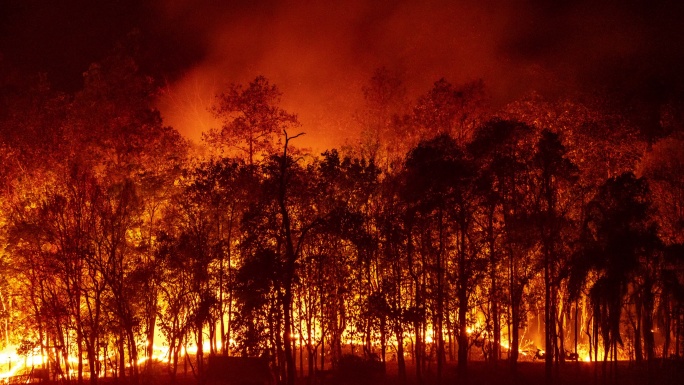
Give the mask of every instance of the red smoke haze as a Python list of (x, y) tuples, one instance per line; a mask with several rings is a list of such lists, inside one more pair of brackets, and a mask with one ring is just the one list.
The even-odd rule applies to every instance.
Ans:
[(503, 1), (355, 1), (333, 2), (269, 1), (224, 4), (212, 1), (177, 0), (159, 2), (157, 11), (161, 13), (164, 25), (190, 35), (194, 44), (204, 47), (205, 55), (177, 81), (171, 83), (158, 104), (167, 122), (194, 141), (200, 140), (202, 130), (218, 125), (207, 110), (213, 102), (213, 96), (232, 82), (247, 83), (262, 74), (283, 91), (282, 107), (297, 114), (307, 135), (299, 144), (319, 150), (341, 145), (345, 140), (355, 140), (359, 132), (352, 117), (362, 102), (362, 89), (376, 68), (384, 66), (403, 75), (410, 99), (427, 92), (435, 81), (442, 77), (455, 84), (483, 78), (496, 104), (502, 104), (533, 89), (548, 92), (565, 91), (577, 84), (601, 78), (615, 66), (633, 57), (646, 54), (649, 37), (668, 35), (667, 31), (654, 31), (640, 9), (585, 2), (557, 5), (535, 0)]

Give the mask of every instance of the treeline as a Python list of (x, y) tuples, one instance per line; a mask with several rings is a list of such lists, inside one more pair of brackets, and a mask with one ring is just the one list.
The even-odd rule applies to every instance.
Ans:
[(367, 103), (356, 119), (362, 134), (358, 142), (317, 155), (295, 146), (303, 133), (296, 116), (279, 107), (281, 92), (261, 76), (246, 85), (233, 85), (217, 97), (214, 112), (223, 126), (206, 134), (204, 156), (164, 123), (152, 103), (156, 90), (153, 80), (138, 73), (134, 62), (121, 54), (90, 67), (82, 90), (72, 95), (51, 91), (45, 78), (22, 81), (4, 76), (0, 116), (2, 171), (2, 297), (5, 344), (20, 345), (24, 354), (41, 354), (62, 374), (95, 384), (103, 373), (137, 380), (158, 344), (168, 347), (169, 373), (175, 376), (188, 346), (196, 346), (192, 370), (200, 377), (207, 354), (267, 356), (283, 384), (335, 365), (346, 353), (397, 361), (400, 378), (406, 379), (407, 358), (413, 363), (418, 381), (430, 370), (442, 377), (447, 362), (456, 362), (464, 374), (471, 352), (477, 349), (487, 361), (509, 360), (513, 366), (530, 347), (532, 323), (540, 325), (547, 372), (580, 346), (592, 360), (651, 360), (683, 355), (684, 255), (684, 144), (681, 103), (663, 103), (659, 131), (647, 131), (602, 98), (585, 96), (550, 101), (534, 95), (494, 111), (482, 81), (456, 87), (443, 79), (417, 100), (408, 101), (400, 79), (385, 68), (377, 71), (363, 91)]

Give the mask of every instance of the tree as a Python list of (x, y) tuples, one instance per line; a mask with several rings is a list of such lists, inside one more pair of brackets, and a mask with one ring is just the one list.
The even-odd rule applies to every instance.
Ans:
[[(431, 140), (422, 142), (410, 152), (406, 162), (406, 199), (413, 203), (416, 215), (424, 215), (426, 228), (419, 230), (437, 231), (433, 234), (426, 234), (425, 246), (426, 262), (434, 265), (427, 268), (436, 273), (434, 280), (436, 287), (429, 290), (434, 293), (434, 324), (435, 334), (437, 338), (438, 372), (440, 377), (444, 359), (443, 324), (446, 306), (449, 302), (446, 276), (452, 277), (455, 287), (455, 298), (458, 308), (458, 359), (460, 373), (466, 374), (469, 339), (468, 335), (470, 300), (473, 289), (483, 273), (478, 256), (477, 246), (472, 242), (475, 208), (478, 203), (477, 198), (474, 194), (473, 183), (475, 175), (474, 164), (464, 153), (455, 140), (447, 135), (440, 135)], [(453, 272), (448, 269), (449, 265), (456, 266)], [(437, 228), (431, 228), (429, 224), (434, 224)]]
[[(57, 159), (63, 148), (64, 124), (69, 109), (70, 99), (68, 95), (54, 91), (45, 76), (38, 76), (34, 78), (18, 80), (19, 84), (10, 85), (0, 88), (0, 140), (5, 147), (13, 152), (12, 163), (21, 167), (22, 173), (30, 175), (42, 169), (45, 164), (49, 164)], [(11, 163), (4, 163), (6, 167)]]
[(365, 103), (357, 118), (362, 126), (360, 146), (364, 157), (378, 164), (385, 164), (387, 168), (391, 167), (406, 150), (405, 145), (410, 142), (397, 129), (396, 118), (404, 113), (407, 107), (406, 90), (400, 75), (383, 67), (375, 70), (368, 84), (362, 88)]
[(451, 135), (459, 146), (463, 146), (471, 140), (476, 129), (487, 117), (487, 100), (483, 81), (476, 81), (468, 83), (460, 87), (456, 87), (443, 78), (434, 83), (433, 88), (425, 95), (419, 98), (413, 112), (414, 119), (422, 133), (421, 139), (429, 139), (439, 135)]
[(294, 326), (293, 311), (295, 303), (294, 292), (298, 278), (300, 262), (311, 231), (319, 225), (324, 214), (309, 204), (310, 198), (314, 195), (311, 180), (299, 163), (299, 159), (293, 158), (289, 142), (303, 134), (290, 137), (285, 131), (285, 141), (282, 155), (273, 155), (262, 163), (262, 177), (257, 195), (258, 199), (250, 208), (243, 220), (243, 231), (251, 233), (242, 243), (245, 247), (249, 247), (251, 256), (262, 258), (261, 262), (276, 259), (268, 264), (277, 267), (277, 276), (270, 281), (278, 284), (272, 286), (275, 308), (270, 325), (276, 358), (285, 382), (291, 384), (295, 382), (296, 370), (294, 356)]
[[(152, 280), (143, 279), (142, 284), (150, 288), (141, 296), (131, 290), (144, 270), (151, 266), (155, 217), (179, 165), (184, 159), (184, 142), (175, 130), (162, 126), (160, 114), (152, 107), (153, 88), (149, 79), (138, 72), (135, 63), (124, 53), (117, 50), (98, 63), (93, 64), (86, 73), (84, 88), (74, 95), (73, 100), (49, 94), (51, 102), (43, 104), (45, 114), (54, 114), (50, 124), (44, 127), (41, 142), (33, 159), (21, 159), (20, 166), (31, 170), (12, 193), (30, 208), (40, 207), (45, 202), (68, 202), (63, 208), (57, 207), (54, 222), (83, 221), (82, 225), (68, 227), (65, 223), (59, 236), (78, 239), (81, 259), (79, 266), (85, 269), (74, 297), (68, 301), (83, 301), (81, 314), (72, 310), (66, 326), (55, 324), (56, 333), (45, 337), (64, 346), (71, 337), (64, 329), (72, 319), (80, 335), (77, 349), (85, 349), (91, 368), (91, 381), (97, 381), (100, 350), (114, 339), (119, 356), (119, 374), (124, 375), (128, 369), (137, 381), (138, 343), (141, 332), (154, 336), (156, 298)], [(41, 300), (60, 299), (59, 285), (45, 285)], [(55, 240), (44, 237), (36, 240), (48, 245)], [(146, 328), (139, 328), (138, 319), (146, 319)], [(27, 213), (17, 214), (17, 221), (23, 221)], [(17, 148), (31, 145), (15, 141)]]
[[(340, 281), (331, 281), (331, 286), (337, 291), (344, 288), (358, 293), (351, 302), (344, 299), (351, 309), (346, 310), (347, 317), (363, 337), (363, 352), (367, 359), (373, 352), (372, 340), (374, 332), (380, 333), (380, 358), (384, 360), (387, 340), (385, 319), (369, 307), (372, 296), (380, 293), (383, 270), (379, 257), (377, 243), (377, 208), (375, 199), (379, 185), (380, 171), (373, 161), (345, 156), (342, 160), (337, 150), (324, 152), (322, 160), (316, 162), (313, 203), (323, 215), (315, 235), (322, 243), (322, 251), (329, 247), (335, 251), (327, 250), (320, 256), (329, 259), (334, 257), (338, 260), (327, 260), (327, 265), (320, 268), (332, 268), (336, 272), (345, 274)], [(337, 334), (339, 322), (332, 322), (332, 319), (339, 319), (340, 312), (330, 306), (332, 330)], [(338, 349), (333, 357), (333, 364), (336, 368), (340, 358), (342, 349)], [(342, 342), (336, 336), (331, 339), (336, 347)], [(345, 284), (345, 280), (351, 281)]]
[(167, 342), (169, 350), (169, 364), (168, 371), (171, 377), (171, 382), (175, 384), (179, 355), (187, 345), (193, 323), (193, 298), (194, 294), (192, 290), (193, 272), (189, 265), (192, 261), (179, 251), (179, 241), (176, 234), (161, 231), (156, 235), (159, 239), (156, 258), (156, 262), (161, 265), (159, 272), (160, 283), (157, 289), (159, 293), (160, 304), (157, 316), (158, 325)]
[(212, 285), (218, 291), (217, 304), (213, 317), (218, 320), (219, 338), (216, 338), (216, 325), (212, 322), (209, 327), (212, 352), (216, 354), (218, 341), (221, 345), (221, 353), (229, 354), (233, 305), (233, 289), (235, 269), (241, 257), (238, 247), (240, 240), (240, 220), (250, 203), (256, 200), (249, 196), (255, 192), (258, 181), (252, 169), (239, 159), (233, 158), (223, 158), (202, 163), (192, 171), (187, 192), (199, 201), (210, 225), (209, 232), (209, 242), (212, 249), (213, 261), (211, 265)]
[[(69, 367), (67, 360), (70, 348), (66, 342), (73, 337), (75, 341), (73, 348), (77, 351), (78, 363), (77, 374), (79, 383), (83, 383), (83, 353), (87, 355), (90, 366), (91, 384), (97, 383), (98, 374), (97, 365), (99, 354), (99, 343), (104, 336), (103, 318), (106, 283), (101, 264), (106, 257), (98, 249), (98, 234), (97, 227), (101, 219), (99, 213), (106, 194), (91, 174), (74, 165), (45, 195), (41, 203), (17, 215), (17, 221), (12, 223), (15, 240), (20, 247), (15, 249), (17, 258), (22, 258), (22, 265), (31, 267), (26, 278), (38, 276), (51, 277), (55, 284), (39, 285), (39, 289), (31, 300), (40, 310), (54, 309), (57, 316), (52, 325), (46, 325), (44, 329), (56, 331), (49, 339), (59, 343), (65, 360), (65, 368)], [(39, 232), (35, 235), (23, 231), (29, 229)], [(46, 315), (39, 310), (35, 315), (39, 317)], [(48, 295), (45, 290), (52, 291)]]
[(568, 159), (579, 168), (579, 183), (584, 187), (595, 189), (608, 178), (633, 170), (644, 149), (644, 143), (640, 140), (638, 129), (620, 113), (611, 107), (607, 98), (599, 95), (580, 95), (552, 100), (546, 99), (537, 94), (532, 94), (505, 107), (503, 114), (507, 119), (520, 121), (536, 128), (540, 131), (546, 129), (557, 134), (566, 148)]
[[(566, 158), (566, 150), (560, 142), (558, 135), (544, 130), (537, 144), (537, 150), (533, 159), (534, 173), (533, 186), (536, 186), (535, 209), (542, 255), (542, 270), (544, 275), (545, 321), (545, 344), (546, 354), (545, 359), (546, 379), (549, 384), (552, 379), (552, 365), (554, 357), (559, 357), (561, 353), (558, 346), (557, 325), (558, 307), (561, 275), (560, 264), (565, 260), (563, 246), (564, 242), (563, 235), (569, 223), (569, 214), (573, 206), (573, 193), (572, 188), (577, 180), (577, 168)], [(564, 346), (559, 347), (564, 350)]]
[(650, 193), (646, 181), (629, 173), (621, 175), (607, 180), (597, 195), (590, 203), (582, 230), (579, 251), (574, 262), (576, 279), (580, 280), (588, 275), (587, 269), (596, 273), (597, 278), (590, 289), (596, 322), (595, 339), (601, 331), (605, 351), (604, 362), (611, 353), (613, 360), (617, 360), (617, 346), (621, 341), (620, 320), (622, 302), (630, 292), (636, 296), (635, 308), (639, 317), (635, 330), (635, 347), (637, 351), (637, 360), (641, 360), (641, 338), (642, 332), (648, 361), (654, 358), (653, 326), (654, 286), (654, 276), (659, 246), (656, 223), (652, 220)]
[[(530, 165), (534, 155), (537, 132), (529, 125), (515, 121), (494, 119), (485, 123), (477, 132), (474, 139), (467, 148), (478, 163), (477, 171), (476, 191), (480, 198), (480, 211), (478, 218), (484, 233), (481, 237), (489, 254), (489, 278), (491, 287), (490, 296), (492, 315), (498, 312), (499, 305), (497, 299), (497, 262), (501, 262), (507, 272), (507, 290), (505, 303), (508, 308), (509, 357), (511, 361), (511, 368), (515, 372), (520, 348), (520, 329), (526, 321), (523, 302), (525, 291), (538, 270), (531, 261), (536, 240), (531, 224), (532, 200), (529, 192), (531, 184)], [(493, 330), (497, 329), (498, 317), (493, 317)], [(495, 342), (498, 333), (494, 332)]]
[(281, 218), (281, 227), (284, 244), (284, 275), (283, 279), (284, 291), (282, 299), (284, 321), (283, 325), (285, 346), (286, 381), (287, 385), (294, 385), (296, 375), (294, 357), (292, 351), (292, 342), (293, 326), (291, 317), (293, 304), (292, 287), (296, 272), (296, 264), (301, 254), (304, 239), (313, 224), (300, 224), (298, 235), (293, 234), (293, 224), (288, 200), (291, 193), (290, 186), (290, 172), (292, 161), (288, 154), (289, 141), (296, 138), (302, 134), (289, 137), (285, 131), (285, 141), (282, 158), (279, 159), (279, 168), (277, 176), (277, 201)]
[(655, 143), (642, 159), (639, 169), (640, 174), (647, 179), (650, 187), (659, 225), (658, 234), (666, 249), (664, 262), (659, 275), (658, 280), (662, 286), (660, 291), (659, 310), (662, 325), (661, 329), (664, 335), (662, 354), (663, 358), (670, 356), (672, 334), (675, 338), (675, 355), (679, 354), (679, 336), (676, 331), (681, 324), (679, 320), (684, 309), (682, 298), (682, 281), (677, 272), (681, 271), (683, 261), (681, 251), (684, 244), (684, 179), (681, 172), (684, 166), (684, 142), (680, 133), (662, 139)]
[(684, 169), (684, 140), (680, 135), (662, 139), (654, 144), (641, 161), (639, 172), (648, 180), (661, 223), (660, 230), (661, 237), (666, 244), (684, 244), (684, 205), (684, 179), (680, 170)]
[[(152, 105), (155, 89), (152, 79), (140, 73), (135, 62), (121, 46), (99, 62), (92, 64), (85, 74), (83, 89), (76, 94), (66, 119), (63, 149), (59, 154), (91, 170), (105, 190), (111, 193), (102, 214), (104, 222), (102, 228), (103, 247), (109, 247), (108, 283), (114, 295), (112, 314), (118, 315), (120, 374), (125, 375), (128, 366), (136, 382), (138, 371), (137, 333), (145, 333), (150, 347), (145, 351), (150, 359), (153, 347), (157, 297), (156, 280), (147, 278), (154, 277), (155, 223), (163, 205), (168, 203), (173, 181), (180, 171), (180, 165), (185, 159), (186, 143), (174, 129), (163, 126), (160, 114)], [(142, 296), (134, 292), (121, 289), (136, 283), (135, 279), (143, 279), (139, 283), (147, 288)], [(137, 319), (144, 319), (144, 328), (138, 328)], [(125, 355), (131, 362), (126, 364)]]
[(287, 112), (278, 106), (282, 94), (275, 85), (271, 85), (265, 77), (259, 75), (246, 88), (238, 84), (231, 84), (227, 92), (218, 95), (217, 105), (212, 110), (215, 116), (223, 121), (223, 126), (217, 130), (212, 130), (204, 138), (218, 149), (225, 146), (235, 148), (247, 155), (248, 165), (254, 165), (254, 157), (263, 152), (272, 152), (275, 144), (274, 140), (283, 130), (299, 126), (296, 115)]
[(387, 273), (384, 283), (388, 286), (384, 289), (388, 309), (388, 322), (397, 342), (396, 353), (399, 380), (401, 384), (405, 384), (407, 380), (406, 364), (405, 359), (405, 333), (412, 309), (411, 302), (412, 293), (411, 286), (413, 279), (409, 263), (412, 258), (411, 254), (410, 234), (412, 230), (411, 204), (402, 199), (404, 175), (398, 171), (386, 176), (381, 185), (380, 194), (378, 198), (380, 207), (378, 222), (378, 226), (380, 230), (380, 240), (379, 245), (382, 255), (383, 264), (388, 265)]

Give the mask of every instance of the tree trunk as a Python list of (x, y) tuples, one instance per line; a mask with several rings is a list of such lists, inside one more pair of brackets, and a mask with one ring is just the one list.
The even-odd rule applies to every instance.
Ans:
[(291, 284), (287, 282), (283, 299), (284, 322), (283, 335), (284, 348), (286, 372), (286, 385), (294, 385), (295, 381), (296, 371), (293, 352), (292, 349), (292, 340), (291, 336), (292, 332), (292, 322), (291, 315), (292, 301)]
[(522, 290), (516, 282), (517, 268), (513, 252), (509, 249), (509, 276), (509, 284), (511, 307), (511, 322), (509, 326), (509, 331), (512, 335), (509, 342), (510, 348), (510, 353), (511, 371), (516, 374), (519, 351), (519, 336), (520, 314), (520, 305), (522, 298)]
[(467, 294), (464, 282), (460, 283), (458, 291), (459, 309), (458, 314), (459, 318), (458, 355), (458, 370), (460, 375), (465, 377), (467, 373), (468, 337), (467, 330)]
[(404, 345), (403, 341), (404, 339), (403, 328), (400, 322), (396, 322), (395, 331), (396, 338), (398, 342), (397, 347), (397, 358), (398, 376), (400, 384), (406, 384), (407, 380), (406, 366), (404, 356)]
[(292, 309), (292, 288), (295, 270), (297, 256), (295, 252), (291, 227), (289, 212), (287, 206), (287, 183), (288, 159), (287, 150), (289, 140), (297, 137), (288, 138), (285, 132), (286, 138), (280, 172), (278, 202), (282, 219), (282, 228), (285, 239), (285, 262), (283, 308), (284, 318), (284, 339), (286, 367), (286, 385), (294, 385), (296, 373), (294, 358), (292, 350), (291, 334), (293, 325), (291, 317)]
[(644, 345), (647, 361), (652, 362), (655, 358), (655, 347), (654, 334), (653, 330), (654, 326), (653, 316), (654, 310), (654, 300), (650, 280), (647, 279), (644, 285), (644, 301), (643, 318), (644, 320), (643, 325)]
[(664, 339), (662, 353), (662, 358), (665, 359), (669, 358), (669, 354), (671, 342), (672, 323), (671, 310), (671, 305), (668, 291), (663, 295), (664, 297), (663, 309), (664, 315)]
[(544, 259), (544, 276), (545, 298), (545, 314), (544, 318), (545, 324), (545, 380), (546, 384), (551, 384), (552, 380), (552, 367), (554, 355), (554, 348), (553, 341), (555, 326), (555, 317), (552, 311), (553, 309), (551, 293), (550, 261), (548, 248), (546, 249)]
[(638, 294), (637, 293), (635, 300), (635, 312), (636, 324), (634, 332), (634, 341), (635, 355), (635, 359), (637, 363), (641, 363), (643, 360), (643, 354), (641, 341), (642, 319), (642, 304)]
[(463, 216), (459, 219), (460, 235), (458, 257), (458, 268), (459, 274), (457, 288), (457, 297), (459, 305), (458, 317), (459, 321), (459, 333), (458, 342), (459, 346), (458, 355), (458, 368), (459, 374), (462, 378), (467, 379), (468, 338), (467, 327), (468, 297), (468, 276), (469, 272), (466, 265), (467, 258), (466, 237), (467, 222)]
[(125, 368), (126, 368), (125, 354), (124, 339), (124, 333), (120, 331), (120, 335), (118, 337), (118, 345), (119, 355), (119, 375), (121, 379), (125, 378), (126, 376)]
[(491, 312), (491, 317), (493, 325), (492, 360), (495, 364), (501, 357), (500, 350), (501, 342), (501, 336), (498, 301), (498, 284), (496, 270), (497, 266), (495, 238), (494, 233), (494, 211), (492, 207), (488, 216), (488, 233), (490, 272), (491, 289), (489, 296)]
[(415, 336), (414, 349), (414, 357), (416, 376), (416, 380), (419, 384), (422, 383), (423, 348), (422, 337), (422, 323), (417, 320), (414, 324), (414, 332)]
[(128, 341), (130, 362), (131, 370), (131, 376), (133, 379), (133, 383), (137, 384), (139, 380), (138, 363), (138, 353), (136, 344), (135, 339), (135, 334), (132, 325), (130, 325), (127, 331), (127, 337)]

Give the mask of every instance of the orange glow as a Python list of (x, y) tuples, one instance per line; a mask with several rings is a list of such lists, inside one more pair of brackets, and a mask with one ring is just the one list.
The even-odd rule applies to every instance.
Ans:
[(0, 379), (4, 379), (5, 381), (9, 378), (18, 374), (26, 369), (43, 366), (47, 360), (37, 352), (33, 352), (31, 355), (25, 356), (20, 356), (16, 353), (17, 347), (11, 345), (0, 351), (0, 368), (9, 368), (5, 371), (0, 373)]

